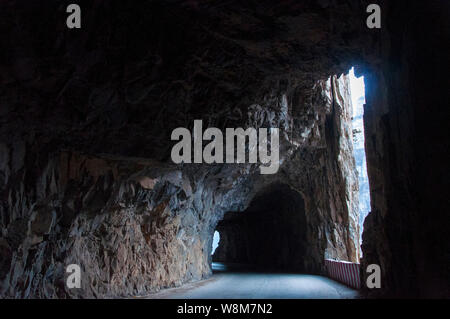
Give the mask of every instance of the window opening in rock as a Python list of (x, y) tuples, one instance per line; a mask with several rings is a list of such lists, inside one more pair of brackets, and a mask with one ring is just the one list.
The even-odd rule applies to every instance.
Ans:
[[(363, 223), (370, 210), (370, 191), (367, 170), (365, 145), (364, 140), (364, 125), (363, 121), (365, 98), (364, 76), (356, 77), (354, 73), (354, 67), (349, 72), (351, 97), (353, 110), (352, 122), (353, 132), (353, 153), (358, 174), (359, 190), (359, 230), (360, 242), (362, 242)], [(360, 253), (362, 255), (361, 250)]]

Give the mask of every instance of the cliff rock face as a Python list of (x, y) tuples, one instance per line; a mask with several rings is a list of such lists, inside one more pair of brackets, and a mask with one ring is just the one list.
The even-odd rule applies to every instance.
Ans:
[(212, 259), (217, 261), (253, 264), (263, 267), (319, 273), (323, 271), (323, 258), (332, 258), (355, 262), (359, 261), (359, 235), (358, 184), (352, 152), (351, 127), (351, 117), (352, 113), (347, 76), (318, 82), (313, 104), (316, 105), (316, 116), (317, 121), (310, 134), (309, 144), (298, 148), (286, 161), (277, 175), (260, 178), (255, 186), (256, 194), (245, 211), (225, 214), (224, 218), (217, 226), (221, 239), (218, 247)]

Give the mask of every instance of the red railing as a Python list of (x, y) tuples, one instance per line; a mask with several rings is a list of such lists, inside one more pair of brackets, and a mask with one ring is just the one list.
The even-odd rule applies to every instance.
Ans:
[(343, 261), (338, 261), (329, 259), (325, 259), (325, 264), (329, 277), (356, 289), (360, 289), (360, 263), (354, 263)]

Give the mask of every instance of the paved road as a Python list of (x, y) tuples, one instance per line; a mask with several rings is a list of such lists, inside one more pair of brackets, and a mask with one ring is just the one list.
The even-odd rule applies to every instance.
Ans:
[(357, 291), (328, 278), (320, 276), (299, 274), (277, 273), (245, 272), (237, 270), (227, 272), (223, 265), (214, 264), (215, 273), (211, 278), (198, 282), (192, 284), (188, 284), (178, 288), (167, 289), (158, 293), (148, 296), (148, 298), (167, 299), (220, 299), (224, 298), (237, 299), (263, 299), (267, 298), (282, 299), (292, 298), (293, 299), (307, 298), (322, 299), (326, 298), (339, 299), (344, 298), (346, 299), (359, 297)]

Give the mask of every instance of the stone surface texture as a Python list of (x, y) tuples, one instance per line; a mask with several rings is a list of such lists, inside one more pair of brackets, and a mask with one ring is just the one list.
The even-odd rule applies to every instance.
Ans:
[[(352, 66), (366, 78), (365, 130), (372, 211), (364, 223), (362, 269), (372, 262), (382, 266), (382, 289), (364, 292), (369, 296), (449, 296), (448, 198), (444, 193), (448, 186), (448, 141), (445, 137), (448, 115), (444, 70), (449, 61), (442, 45), (448, 33), (446, 22), (435, 23), (433, 16), (444, 16), (449, 4), (444, 1), (379, 1), (383, 9), (383, 29), (373, 31), (365, 26), (367, 1), (171, 1), (83, 1), (82, 29), (68, 30), (65, 23), (67, 1), (26, 2), (11, 0), (0, 3), (0, 35), (1, 43), (0, 64), (0, 296), (4, 298), (103, 298), (142, 295), (211, 276), (211, 247), (214, 230), (236, 215), (252, 220), (252, 211), (261, 211), (292, 239), (297, 230), (300, 250), (281, 252), (280, 267), (292, 256), (295, 270), (324, 274), (323, 258), (359, 261), (358, 188), (352, 145), (351, 108), (346, 74)], [(192, 128), (195, 119), (202, 119), (205, 127), (280, 127), (280, 169), (275, 175), (261, 175), (257, 164), (173, 164), (170, 158), (172, 129), (179, 127)], [(82, 289), (67, 289), (65, 267), (76, 262), (82, 269)], [(284, 199), (277, 207), (261, 207), (260, 197)]]

